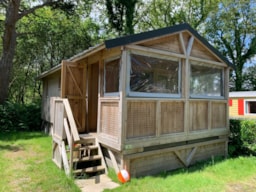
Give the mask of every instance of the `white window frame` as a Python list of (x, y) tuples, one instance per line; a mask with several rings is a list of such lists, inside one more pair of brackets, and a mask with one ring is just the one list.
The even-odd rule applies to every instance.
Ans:
[[(147, 52), (130, 50), (126, 52), (128, 53), (127, 65), (127, 79), (126, 88), (127, 96), (132, 97), (136, 97), (155, 98), (181, 98), (182, 93), (181, 95), (182, 90), (181, 85), (182, 85), (181, 81), (182, 79), (181, 66), (181, 59), (167, 55), (159, 54), (152, 52)], [(130, 88), (130, 80), (131, 62), (131, 54), (146, 56), (162, 59), (177, 61), (179, 66), (178, 75), (178, 88), (179, 86), (178, 92), (177, 94), (167, 93), (153, 93), (139, 92), (131, 91)]]
[(244, 102), (244, 111), (245, 115), (249, 115), (256, 116), (256, 113), (248, 113), (248, 112), (247, 108), (248, 110), (247, 103), (248, 102), (256, 102), (256, 99), (245, 99)]
[[(104, 92), (104, 96), (111, 97), (119, 96), (120, 95), (121, 85), (121, 66), (122, 68), (121, 62), (121, 56), (115, 56), (117, 57), (112, 57), (105, 60), (104, 61), (104, 87), (103, 85), (104, 89), (103, 92)], [(108, 62), (110, 62), (117, 59), (120, 59), (119, 62), (119, 84), (118, 91), (116, 92), (106, 92), (106, 69), (105, 71), (106, 63)]]
[[(202, 66), (206, 67), (213, 68), (221, 69), (222, 73), (222, 85), (221, 90), (222, 88), (222, 94), (224, 95), (220, 96), (200, 95), (195, 94), (191, 94), (190, 89), (189, 92), (190, 98), (195, 99), (225, 99), (225, 87), (224, 83), (225, 81), (224, 77), (225, 79), (224, 69), (223, 67), (217, 66), (212, 64), (212, 65), (205, 63), (199, 63), (194, 61), (190, 61), (189, 63), (190, 71), (189, 69), (190, 73), (189, 76), (191, 79), (192, 71), (191, 69), (192, 65)], [(190, 87), (192, 85), (188, 86)], [(188, 82), (190, 83), (190, 81)]]

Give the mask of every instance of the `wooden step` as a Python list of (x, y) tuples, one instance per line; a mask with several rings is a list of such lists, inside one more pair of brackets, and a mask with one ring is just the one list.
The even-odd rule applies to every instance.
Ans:
[[(99, 148), (95, 145), (87, 145), (89, 146), (85, 146), (77, 148), (73, 148), (73, 151), (80, 151), (89, 150), (87, 149), (92, 150)], [(66, 150), (69, 151), (71, 150)]]
[[(98, 149), (98, 146), (94, 145), (87, 145), (89, 146), (85, 146), (77, 148), (73, 148), (73, 151), (80, 151), (89, 150), (87, 149), (92, 150)], [(70, 152), (70, 150), (68, 149), (65, 151)]]
[(74, 174), (87, 173), (92, 173), (105, 170), (104, 166), (100, 165), (99, 166), (89, 167), (84, 169), (80, 169), (74, 170), (73, 171)]
[(96, 140), (94, 137), (89, 137), (87, 138), (82, 138), (78, 141), (75, 143), (80, 144), (91, 144), (89, 143), (94, 144), (95, 144)]
[(78, 158), (74, 158), (73, 161), (74, 163), (77, 162), (91, 161), (96, 160), (100, 160), (101, 158), (101, 156), (99, 155), (93, 155), (91, 156), (83, 157), (80, 159)]

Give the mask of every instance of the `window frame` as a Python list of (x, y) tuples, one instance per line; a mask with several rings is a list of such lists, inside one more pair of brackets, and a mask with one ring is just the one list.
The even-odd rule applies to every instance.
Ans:
[(256, 99), (245, 99), (244, 102), (244, 113), (245, 115), (249, 115), (256, 116), (256, 113), (248, 113), (248, 102), (256, 102)]
[[(122, 67), (121, 62), (121, 56), (117, 56), (109, 58), (108, 58), (104, 60), (104, 67), (103, 71), (104, 75), (103, 76), (104, 82), (103, 91), (103, 95), (109, 97), (119, 96), (120, 95), (121, 85), (121, 65)], [(119, 82), (118, 91), (116, 92), (106, 92), (106, 63), (109, 62), (119, 59)]]
[[(169, 56), (169, 55), (162, 54), (158, 54), (153, 52), (147, 52), (135, 50), (129, 50), (127, 56), (127, 75), (126, 92), (128, 97), (135, 97), (154, 98), (181, 98), (182, 94), (182, 68), (181, 70), (182, 66), (181, 58)], [(161, 59), (170, 60), (178, 62), (178, 68), (179, 66), (178, 75), (178, 92), (177, 94), (169, 93), (155, 93), (141, 92), (131, 91), (130, 88), (130, 82), (131, 62), (131, 56), (132, 54), (149, 57), (152, 57)]]
[(189, 81), (189, 97), (192, 99), (225, 99), (225, 72), (223, 67), (214, 65), (212, 64), (213, 65), (206, 63), (200, 63), (195, 61), (191, 61), (190, 59), (189, 66), (190, 70), (189, 71), (189, 77), (191, 80), (192, 76), (192, 65), (202, 66), (205, 67), (212, 68), (216, 68), (221, 70), (221, 79), (222, 83), (221, 84), (221, 96), (216, 96), (195, 94), (191, 94), (191, 81)]

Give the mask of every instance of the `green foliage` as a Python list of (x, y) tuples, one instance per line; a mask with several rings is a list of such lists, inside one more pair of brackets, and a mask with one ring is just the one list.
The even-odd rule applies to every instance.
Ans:
[(256, 20), (255, 16), (256, 12), (256, 8), (253, 0), (246, 0), (242, 1), (236, 0), (227, 0), (221, 2), (218, 7), (218, 11), (211, 14), (204, 26), (203, 30), (205, 30), (205, 37), (225, 56), (235, 65), (234, 71), (231, 75), (231, 81), (233, 81), (234, 86), (231, 87), (232, 90), (239, 91), (243, 90), (244, 78), (243, 72), (246, 62), (253, 58), (256, 53), (256, 36), (255, 32), (256, 28)]
[(250, 150), (254, 151), (254, 155), (256, 152), (256, 121), (254, 120), (245, 120), (241, 122), (241, 140), (243, 141), (243, 145)]
[(201, 29), (200, 25), (204, 23), (211, 12), (214, 12), (218, 6), (219, 0), (210, 1), (208, 0), (150, 0), (145, 2), (144, 10), (142, 12), (139, 24), (139, 28), (145, 30), (152, 29), (156, 29), (162, 27), (166, 27), (186, 22), (196, 29)]
[(4, 103), (6, 104), (0, 105), (0, 132), (13, 131), (31, 131), (40, 130), (41, 118), (40, 105), (39, 103), (31, 104), (20, 104), (8, 102)]
[(256, 155), (256, 121), (254, 120), (237, 120), (231, 119), (230, 122), (230, 136), (229, 151), (229, 155), (233, 157), (241, 155)]
[(138, 2), (138, 0), (128, 0), (130, 1), (124, 0), (106, 0), (106, 6), (109, 19), (109, 22), (113, 29), (115, 29), (118, 33), (120, 36), (121, 34), (124, 35), (133, 34), (134, 32), (134, 21), (135, 7)]

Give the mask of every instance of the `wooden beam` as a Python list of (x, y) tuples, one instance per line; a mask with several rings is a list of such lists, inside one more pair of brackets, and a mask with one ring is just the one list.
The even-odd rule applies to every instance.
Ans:
[[(227, 141), (227, 139), (223, 138), (224, 139), (220, 139), (209, 141), (203, 142), (192, 144), (179, 146), (175, 147), (167, 148), (159, 150), (155, 150), (141, 153), (131, 154), (125, 155), (126, 160), (127, 159), (131, 159), (138, 158), (150, 155), (155, 155), (166, 152), (172, 151), (176, 151), (185, 149), (198, 147), (212, 144), (223, 143)], [(190, 158), (193, 157), (193, 153), (192, 153)]]
[(188, 56), (188, 60), (189, 58), (190, 60), (198, 62), (207, 64), (214, 65), (221, 67), (226, 67), (226, 64), (221, 62), (218, 62), (210, 60), (200, 58), (191, 56)]
[(63, 99), (63, 101), (66, 111), (67, 116), (70, 124), (71, 132), (73, 136), (75, 142), (80, 140), (80, 139), (77, 128), (72, 112), (70, 105), (68, 101), (68, 99)]
[(97, 147), (98, 147), (98, 153), (102, 158), (101, 162), (102, 164), (105, 168), (105, 173), (108, 174), (108, 171), (106, 163), (101, 149), (101, 146), (97, 138), (95, 138), (95, 142)]
[(187, 54), (184, 41), (183, 36), (181, 31), (179, 34), (179, 39), (181, 46), (182, 50), (185, 56)]
[(188, 56), (190, 56), (193, 45), (194, 40), (194, 36), (191, 36), (189, 40), (186, 52), (187, 57)]
[(68, 162), (68, 160), (66, 152), (65, 145), (64, 141), (62, 141), (61, 150), (62, 159), (64, 167), (65, 172), (67, 176), (70, 176), (70, 168)]
[(69, 145), (70, 147), (72, 143), (71, 139), (71, 136), (69, 128), (67, 119), (65, 117), (64, 119), (64, 128), (66, 133), (67, 139)]
[(108, 148), (108, 152), (110, 156), (110, 158), (116, 173), (120, 172), (119, 171), (119, 168), (116, 160), (114, 155), (112, 151)]
[(155, 119), (156, 117), (156, 123), (155, 121), (156, 125), (155, 125), (156, 127), (156, 137), (159, 137), (161, 134), (161, 130), (162, 132), (161, 127), (161, 103), (160, 101), (156, 101), (156, 115)]
[(190, 153), (186, 160), (186, 165), (189, 166), (192, 161), (195, 154), (198, 148), (198, 146), (195, 146)]
[(156, 49), (152, 48), (146, 47), (135, 45), (127, 45), (126, 47), (130, 49), (141, 51), (154, 53), (157, 54), (174, 57), (179, 58), (186, 58), (186, 56), (185, 55), (176, 53), (163, 50)]
[(127, 73), (128, 60), (128, 56), (127, 51), (124, 47), (122, 50), (121, 63), (121, 76), (120, 74), (121, 82), (120, 80), (121, 84), (120, 91), (121, 91), (120, 96), (119, 108), (120, 112), (119, 121), (119, 130), (120, 130), (119, 134), (119, 138), (121, 138), (120, 143), (119, 141), (120, 148), (123, 148), (126, 136), (126, 131), (127, 125), (126, 127), (127, 117), (127, 108), (126, 91), (127, 75), (128, 71)]
[(182, 158), (179, 151), (174, 151), (174, 154), (178, 157), (179, 161), (183, 164), (183, 166), (187, 167), (186, 161)]

